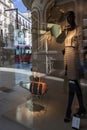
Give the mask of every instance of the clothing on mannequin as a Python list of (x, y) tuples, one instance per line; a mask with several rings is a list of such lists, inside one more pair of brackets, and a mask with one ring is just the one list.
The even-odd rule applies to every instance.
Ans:
[[(81, 116), (85, 114), (86, 112), (83, 102), (82, 92), (80, 86), (78, 82), (78, 70), (77, 61), (76, 63), (78, 55), (77, 51), (80, 52), (82, 48), (81, 37), (82, 34), (80, 33), (82, 32), (80, 27), (76, 25), (75, 20), (75, 13), (72, 11), (67, 11), (69, 12), (65, 13), (65, 25), (66, 37), (64, 42), (65, 44), (64, 62), (64, 64), (65, 74), (67, 75), (69, 87), (68, 97), (68, 101), (67, 105), (66, 114), (64, 120), (64, 122), (69, 122), (71, 119), (72, 109), (71, 109), (73, 101), (75, 94), (76, 94), (78, 100), (79, 108), (78, 112), (74, 114), (78, 114), (76, 115)], [(83, 58), (81, 54), (79, 55), (82, 62), (82, 58)]]

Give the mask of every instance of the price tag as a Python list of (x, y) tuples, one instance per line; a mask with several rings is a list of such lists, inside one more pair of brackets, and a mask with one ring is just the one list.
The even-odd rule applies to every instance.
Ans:
[(79, 130), (80, 126), (80, 118), (75, 116), (73, 116), (72, 123), (72, 128), (75, 128), (73, 129)]

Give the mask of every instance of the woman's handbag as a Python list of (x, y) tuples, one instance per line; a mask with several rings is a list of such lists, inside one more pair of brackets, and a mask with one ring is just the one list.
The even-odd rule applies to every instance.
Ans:
[(32, 80), (30, 84), (30, 89), (29, 89), (32, 94), (37, 95), (44, 95), (47, 91), (47, 87), (46, 83), (45, 83), (43, 78), (39, 76), (41, 75), (40, 74), (36, 72), (35, 71), (34, 76), (32, 76), (31, 80), (32, 78)]
[(31, 83), (30, 88), (30, 92), (35, 95), (44, 95), (46, 92), (47, 88), (46, 83), (42, 82), (35, 82), (35, 81)]

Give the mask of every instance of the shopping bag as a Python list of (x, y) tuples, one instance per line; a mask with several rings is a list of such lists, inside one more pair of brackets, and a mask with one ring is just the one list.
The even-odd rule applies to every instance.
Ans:
[(74, 116), (73, 115), (72, 122), (72, 128), (78, 130), (79, 130), (80, 126), (80, 117)]

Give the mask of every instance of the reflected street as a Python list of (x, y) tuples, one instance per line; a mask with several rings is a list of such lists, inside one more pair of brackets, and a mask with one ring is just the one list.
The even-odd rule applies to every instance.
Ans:
[(31, 67), (32, 69), (32, 64), (18, 63), (8, 66), (0, 67), (0, 79), (1, 87), (12, 88), (16, 85), (20, 83), (22, 81), (24, 83), (28, 82), (31, 80), (29, 78), (32, 74)]

